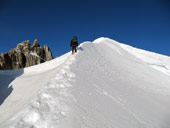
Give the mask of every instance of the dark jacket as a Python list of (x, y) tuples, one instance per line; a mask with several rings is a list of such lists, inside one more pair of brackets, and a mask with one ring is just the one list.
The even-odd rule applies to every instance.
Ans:
[(76, 46), (77, 48), (78, 44), (77, 37), (74, 37), (71, 41), (70, 45), (71, 47)]

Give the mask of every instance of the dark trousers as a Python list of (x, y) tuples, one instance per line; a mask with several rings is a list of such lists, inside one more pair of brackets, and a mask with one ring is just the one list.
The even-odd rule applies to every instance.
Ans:
[(77, 52), (77, 48), (76, 50), (77, 46), (72, 46), (72, 52)]

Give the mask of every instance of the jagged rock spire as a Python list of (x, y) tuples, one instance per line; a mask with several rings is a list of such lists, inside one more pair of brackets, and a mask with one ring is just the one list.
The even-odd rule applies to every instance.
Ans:
[(46, 54), (45, 59), (48, 61), (53, 59), (52, 53), (50, 49), (47, 45), (46, 43), (44, 46), (45, 56)]
[(2, 53), (0, 57), (0, 70), (21, 69), (19, 68), (22, 68), (27, 67), (42, 63), (46, 61), (52, 60), (53, 58), (52, 53), (50, 49), (47, 45), (44, 45), (44, 48), (40, 48), (42, 47), (40, 46), (37, 39), (35, 39), (32, 45), (30, 44), (29, 40), (24, 41), (18, 44), (16, 48), (10, 50), (9, 53)]
[(32, 47), (40, 47), (39, 43), (38, 45), (38, 40), (36, 38), (33, 43)]

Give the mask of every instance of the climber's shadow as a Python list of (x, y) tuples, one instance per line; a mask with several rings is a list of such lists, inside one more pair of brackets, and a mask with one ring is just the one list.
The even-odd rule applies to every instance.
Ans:
[(82, 47), (78, 47), (77, 49), (83, 51), (84, 49)]
[(8, 96), (12, 93), (13, 89), (12, 81), (14, 81), (18, 76), (22, 75), (24, 71), (22, 70), (24, 69), (19, 69), (21, 70), (6, 71), (2, 71), (1, 69), (0, 74), (0, 106), (1, 106)]

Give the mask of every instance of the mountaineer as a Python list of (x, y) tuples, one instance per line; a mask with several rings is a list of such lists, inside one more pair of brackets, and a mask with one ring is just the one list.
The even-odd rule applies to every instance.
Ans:
[(71, 41), (70, 45), (72, 48), (72, 54), (76, 53), (77, 51), (78, 41), (77, 40), (77, 36), (76, 37), (75, 35)]

